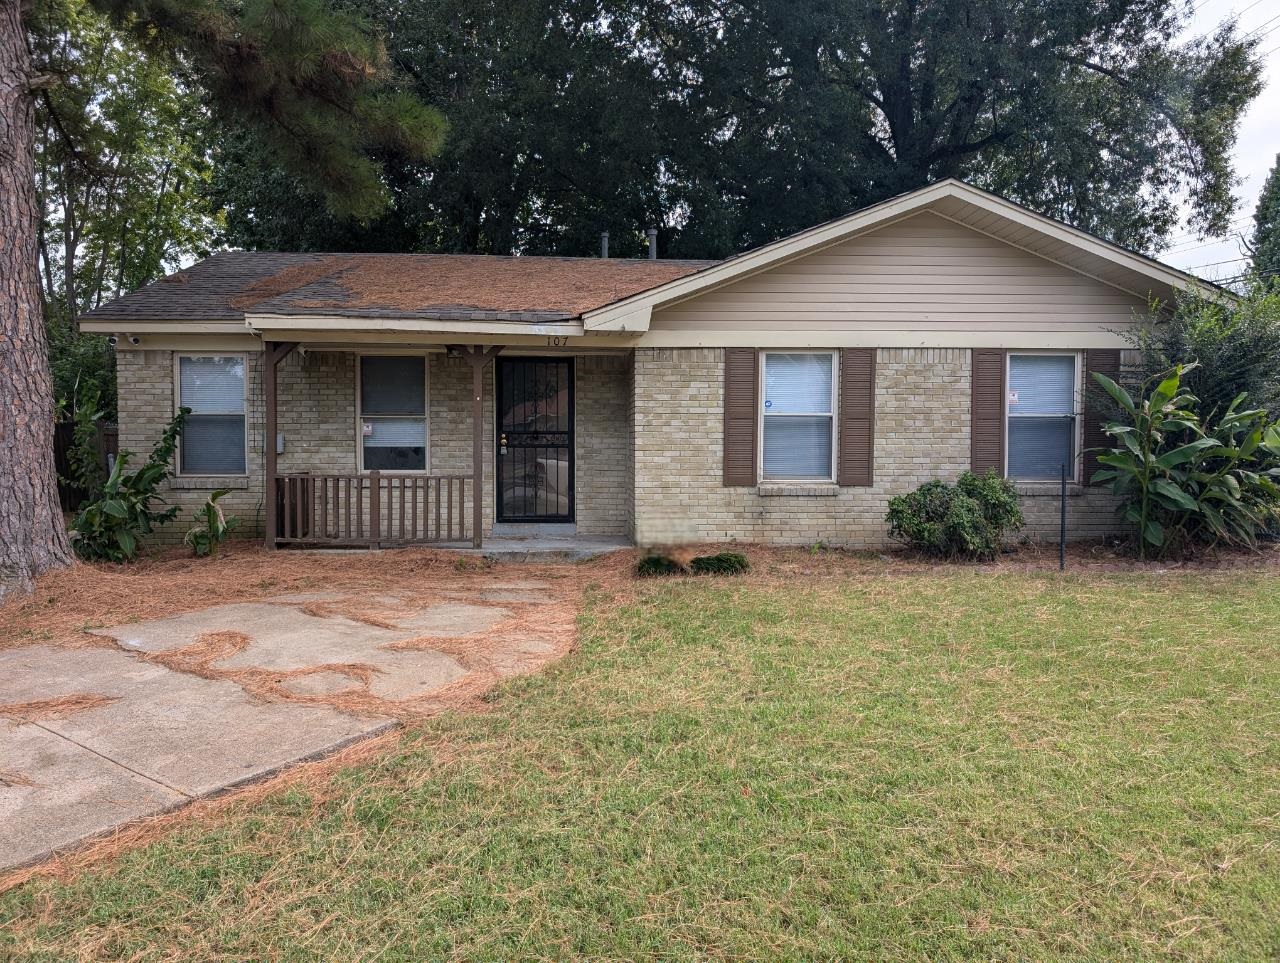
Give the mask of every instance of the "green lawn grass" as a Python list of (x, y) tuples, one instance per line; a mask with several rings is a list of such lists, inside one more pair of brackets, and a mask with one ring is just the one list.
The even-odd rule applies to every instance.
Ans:
[(0, 897), (0, 957), (424, 959), (606, 958), (1277, 959), (1280, 945), (1280, 578), (1268, 573), (1077, 575), (943, 570), (933, 573), (778, 579), (656, 580), (621, 608), (597, 593), (584, 616), (580, 650), (546, 672), (499, 690), (490, 713), (440, 718), (408, 734), (393, 754), (338, 774), (336, 792), (314, 795), (295, 789), (169, 836), (69, 885), (40, 880)]

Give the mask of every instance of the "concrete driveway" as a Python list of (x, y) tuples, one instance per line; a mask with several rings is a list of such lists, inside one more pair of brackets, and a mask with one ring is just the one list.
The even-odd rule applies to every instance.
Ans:
[(137, 819), (252, 781), (395, 726), (398, 720), (462, 704), (505, 676), (534, 670), (566, 651), (573, 632), (565, 587), (497, 571), (457, 592), (435, 589), (428, 596), (317, 592), (213, 606), (160, 619), (93, 630), (103, 644), (84, 647), (36, 644), (0, 651), (0, 871), (27, 864)]

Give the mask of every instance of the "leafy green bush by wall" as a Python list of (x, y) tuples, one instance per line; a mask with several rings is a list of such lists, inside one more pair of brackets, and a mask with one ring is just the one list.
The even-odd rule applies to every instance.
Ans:
[(1180, 365), (1142, 381), (1138, 401), (1108, 377), (1095, 373), (1094, 378), (1125, 414), (1103, 428), (1119, 444), (1097, 456), (1102, 468), (1091, 479), (1096, 484), (1106, 484), (1122, 499), (1118, 510), (1134, 529), (1138, 557), (1163, 556), (1207, 545), (1255, 547), (1260, 533), (1274, 524), (1280, 504), (1280, 429), (1261, 408), (1244, 408), (1245, 395), (1236, 396), (1214, 420), (1203, 424), (1198, 410), (1203, 403), (1182, 384), (1191, 366)]
[(1023, 527), (1024, 521), (1013, 484), (991, 471), (983, 475), (965, 471), (954, 486), (939, 480), (927, 482), (914, 491), (891, 499), (886, 517), (891, 538), (919, 551), (938, 558), (986, 561), (997, 557), (1003, 538)]
[(141, 537), (151, 533), (155, 527), (173, 519), (177, 513), (176, 505), (159, 511), (152, 503), (162, 500), (158, 493), (160, 484), (173, 473), (173, 459), (184, 422), (190, 409), (182, 408), (170, 422), (142, 468), (130, 474), (124, 473), (133, 453), (126, 450), (118, 454), (113, 470), (102, 487), (99, 497), (84, 507), (72, 521), (75, 551), (81, 559), (126, 562), (136, 557)]
[(202, 507), (194, 515), (196, 523), (184, 536), (184, 543), (193, 550), (193, 554), (198, 557), (212, 555), (220, 545), (239, 524), (240, 520), (237, 516), (226, 517), (218, 503), (220, 499), (229, 493), (230, 489), (222, 488), (212, 492)]
[(72, 443), (67, 453), (68, 476), (61, 480), (64, 484), (74, 487), (86, 498), (96, 498), (104, 481), (104, 473), (98, 445), (100, 423), (104, 415), (97, 392), (90, 389), (82, 394), (72, 413), (74, 428)]
[[(1142, 395), (1137, 386), (1145, 382), (1162, 380), (1175, 366), (1183, 365), (1182, 389), (1198, 398), (1200, 418), (1208, 420), (1221, 416), (1232, 401), (1244, 393), (1253, 407), (1263, 409), (1272, 420), (1280, 416), (1280, 287), (1254, 281), (1237, 300), (1227, 301), (1190, 292), (1184, 293), (1166, 316), (1153, 313), (1153, 322), (1124, 332), (1139, 357), (1124, 384)], [(1118, 409), (1114, 417), (1124, 417)]]

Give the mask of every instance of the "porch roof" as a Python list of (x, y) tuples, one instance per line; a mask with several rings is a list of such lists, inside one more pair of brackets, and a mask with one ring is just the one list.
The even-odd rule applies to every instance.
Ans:
[(308, 254), (261, 252), (222, 252), (81, 316), (87, 331), (133, 323), (150, 329), (193, 330), (199, 325), (278, 327), (277, 322), (332, 324), (337, 319), (398, 321), (495, 322), (542, 325), (575, 320), (588, 311), (696, 272), (719, 262), (703, 261), (419, 254)]

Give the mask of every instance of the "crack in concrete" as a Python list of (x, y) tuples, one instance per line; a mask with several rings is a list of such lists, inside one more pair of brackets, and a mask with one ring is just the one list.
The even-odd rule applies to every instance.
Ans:
[(37, 721), (27, 723), (37, 727), (48, 733), (76, 746), (90, 753), (119, 768), (162, 788), (175, 793), (190, 801), (198, 797), (154, 777), (128, 766), (92, 747), (80, 742)]

